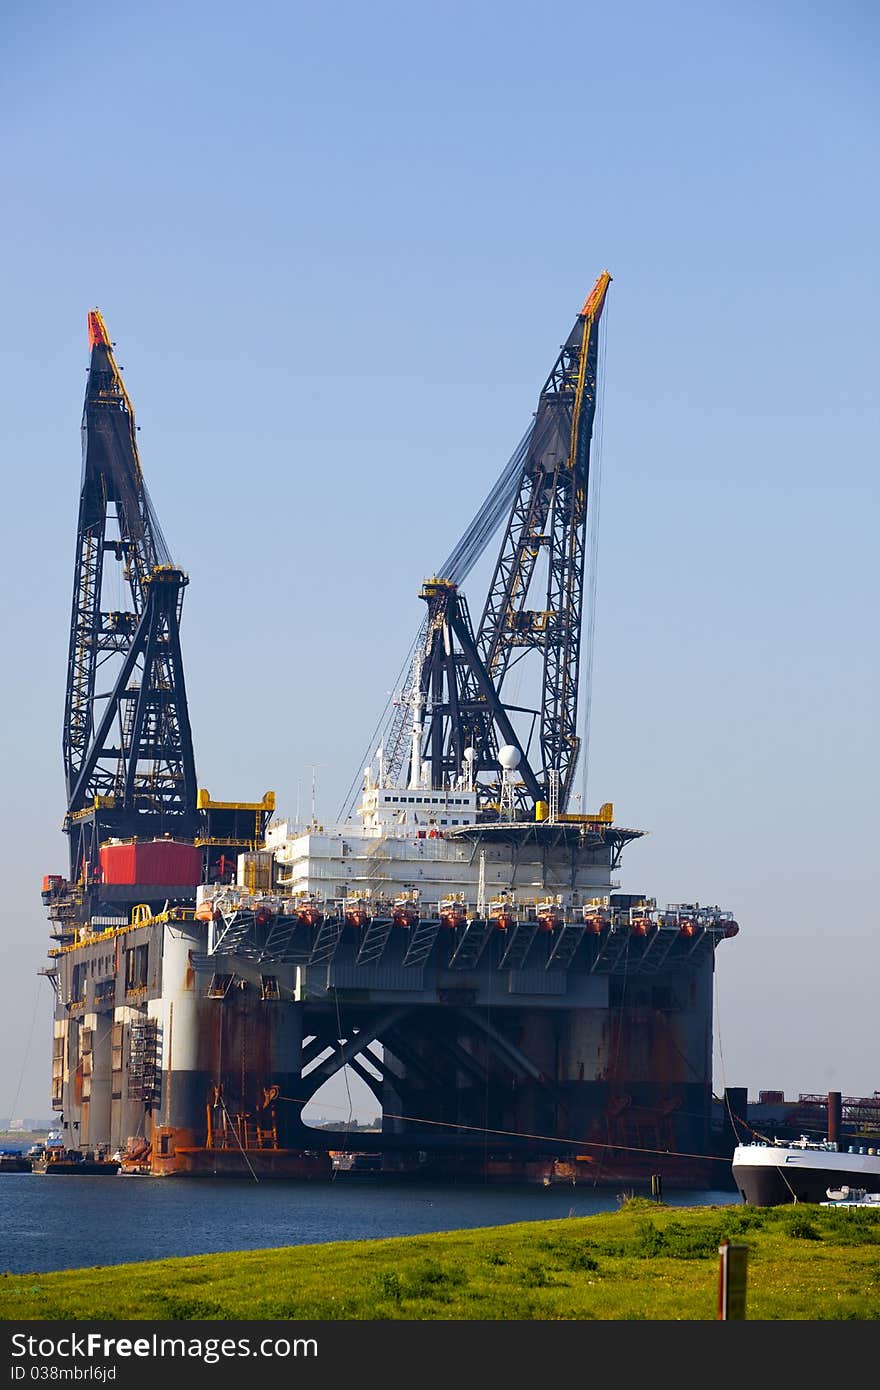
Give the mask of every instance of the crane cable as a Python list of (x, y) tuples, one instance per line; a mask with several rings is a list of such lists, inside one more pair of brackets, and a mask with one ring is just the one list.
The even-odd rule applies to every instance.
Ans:
[[(437, 572), (442, 577), (457, 585), (464, 581), (483, 554), (504, 516), (511, 506), (519, 486), (524, 462), (527, 457), (535, 423), (533, 418), (497, 480), (450, 554)], [(382, 731), (388, 731), (396, 743), (397, 712), (405, 705), (416, 651), (427, 635), (424, 620), (403, 663), (396, 682), (389, 694), (370, 741), (350, 785), (338, 817), (341, 821), (351, 814), (364, 767), (372, 757)], [(395, 714), (389, 718), (389, 712), (393, 708)], [(394, 697), (400, 692), (399, 703)]]
[[(692, 1158), (707, 1162), (720, 1162), (729, 1165), (729, 1157), (675, 1150), (650, 1148), (642, 1146), (615, 1144), (609, 1146), (608, 1141), (592, 1141), (581, 1139), (569, 1139), (554, 1135), (463, 1124), (450, 1121), (435, 1120), (424, 1117), (397, 1113), (383, 1110), (383, 1117), (443, 1129), (472, 1132), (481, 1135), (494, 1135), (511, 1138), (532, 1140), (573, 1147), (580, 1150), (597, 1149), (604, 1151), (611, 1147), (614, 1151), (664, 1156), (668, 1158)], [(308, 1104), (312, 1097), (300, 1098), (278, 1095), (277, 1100), (301, 1106)]]
[(40, 977), (38, 976), (33, 1008), (28, 1036), (22, 1058), (19, 1076), (10, 1112), (11, 1118), (15, 1119), (15, 1113), (24, 1078), (25, 1071), (29, 1060), (35, 1025), (40, 1003)]
[(604, 429), (605, 372), (598, 370), (598, 360), (606, 357), (608, 332), (607, 306), (599, 325), (600, 333), (597, 360), (597, 376), (599, 383), (596, 417), (596, 441), (591, 453), (590, 499), (589, 514), (587, 619), (585, 650), (582, 664), (580, 753), (581, 761), (581, 810), (586, 810), (589, 760), (590, 726), (598, 569), (598, 547)]
[(438, 572), (439, 576), (460, 585), (467, 577), (484, 552), (502, 519), (509, 509), (519, 488), (523, 465), (528, 453), (535, 423), (532, 419), (513, 453), (481, 506)]

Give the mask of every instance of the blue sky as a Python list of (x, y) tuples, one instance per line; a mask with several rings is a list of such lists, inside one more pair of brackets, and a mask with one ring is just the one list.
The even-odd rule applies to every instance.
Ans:
[(417, 588), (449, 551), (519, 439), (556, 352), (597, 273), (611, 269), (603, 375), (602, 486), (588, 799), (613, 801), (619, 822), (651, 831), (623, 860), (624, 888), (731, 907), (742, 932), (718, 951), (716, 1084), (856, 1095), (878, 1088), (875, 995), (880, 960), (874, 899), (877, 756), (877, 8), (866, 4), (331, 4), (157, 4), (133, 12), (14, 2), (3, 13), (4, 320), (0, 385), (6, 504), (1, 517), (5, 639), (3, 843), (8, 987), (0, 1024), (0, 1111), (47, 1112), (50, 1015), (39, 877), (64, 867), (61, 725), (77, 501), (87, 310), (97, 303), (107, 319), (136, 409), (146, 479), (174, 555), (190, 574), (182, 632), (200, 783), (218, 797), (252, 799), (273, 787), (282, 811), (307, 802), (314, 763), (319, 813), (331, 818), (344, 796), (422, 613)]

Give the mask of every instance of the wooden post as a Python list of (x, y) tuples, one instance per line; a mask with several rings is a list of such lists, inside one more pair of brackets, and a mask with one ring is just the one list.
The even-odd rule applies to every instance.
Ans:
[(726, 1238), (719, 1246), (720, 1263), (719, 1276), (718, 1320), (746, 1320), (747, 1245), (733, 1244)]
[(651, 1175), (651, 1194), (654, 1199), (659, 1202), (662, 1200), (662, 1176), (658, 1174)]

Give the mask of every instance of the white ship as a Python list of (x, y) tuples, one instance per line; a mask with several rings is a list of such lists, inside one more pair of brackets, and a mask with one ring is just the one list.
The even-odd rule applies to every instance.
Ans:
[(798, 1202), (823, 1203), (834, 1194), (858, 1189), (863, 1194), (880, 1194), (880, 1155), (874, 1147), (852, 1144), (842, 1147), (835, 1141), (811, 1139), (803, 1134), (797, 1141), (743, 1144), (735, 1149), (732, 1165), (734, 1181), (744, 1201), (750, 1205), (767, 1206)]

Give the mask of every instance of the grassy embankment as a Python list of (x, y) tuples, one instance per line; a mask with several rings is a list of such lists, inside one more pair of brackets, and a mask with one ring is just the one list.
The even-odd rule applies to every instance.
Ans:
[(369, 1319), (479, 1319), (711, 1320), (717, 1318), (718, 1245), (724, 1237), (748, 1246), (747, 1318), (754, 1320), (872, 1320), (880, 1317), (880, 1216), (869, 1210), (830, 1210), (813, 1205), (757, 1209), (741, 1206), (678, 1208), (634, 1198), (613, 1213), (404, 1238), (291, 1247), (40, 1274), (0, 1276), (0, 1316), (4, 1319)]

